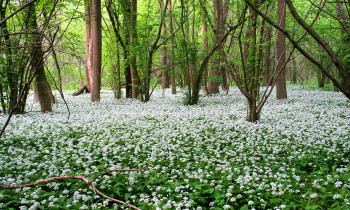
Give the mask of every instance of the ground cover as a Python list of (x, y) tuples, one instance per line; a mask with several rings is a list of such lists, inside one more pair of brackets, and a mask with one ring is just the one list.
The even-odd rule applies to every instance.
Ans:
[[(124, 99), (119, 101), (113, 99), (112, 92), (105, 90), (100, 103), (89, 103), (89, 95), (78, 97), (66, 96), (72, 115), (68, 121), (66, 107), (62, 100), (58, 99), (53, 113), (43, 115), (39, 112), (40, 106), (33, 104), (31, 95), (27, 114), (14, 116), (5, 134), (0, 140), (0, 185), (10, 184), (15, 185), (30, 183), (42, 179), (55, 176), (78, 175), (85, 175), (91, 178), (98, 174), (111, 169), (149, 167), (143, 172), (115, 172), (103, 175), (94, 181), (95, 186), (106, 195), (128, 202), (142, 209), (230, 209), (317, 209), (326, 208), (350, 209), (350, 113), (348, 109), (349, 103), (341, 93), (319, 91), (314, 88), (295, 86), (288, 86), (288, 101), (276, 101), (272, 95), (265, 107), (259, 123), (252, 124), (245, 121), (246, 109), (246, 102), (237, 89), (232, 87), (228, 95), (219, 95), (211, 97), (203, 97), (197, 106), (186, 106), (182, 104), (182, 95), (172, 96), (167, 92), (164, 98), (161, 90), (156, 91), (150, 102), (144, 103)], [(123, 208), (128, 207), (115, 204), (95, 194), (85, 183), (78, 180), (63, 180), (40, 185), (36, 187), (13, 190), (0, 190), (0, 209), (31, 209), (53, 207), (62, 209)], [(4, 123), (6, 116), (0, 116), (0, 126)]]

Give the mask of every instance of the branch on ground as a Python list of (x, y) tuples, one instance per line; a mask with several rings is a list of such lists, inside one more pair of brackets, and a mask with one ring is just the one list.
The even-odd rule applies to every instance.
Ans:
[(115, 169), (104, 172), (96, 176), (95, 177), (95, 178), (90, 181), (86, 176), (79, 176), (73, 175), (69, 176), (53, 177), (37, 181), (33, 183), (22, 185), (15, 186), (9, 185), (0, 185), (0, 190), (7, 189), (15, 189), (29, 187), (33, 187), (40, 184), (58, 180), (69, 179), (78, 179), (83, 181), (91, 187), (94, 192), (105, 198), (115, 202), (118, 203), (129, 206), (130, 208), (139, 210), (141, 209), (137, 207), (127, 203), (110, 197), (104, 194), (98, 190), (96, 188), (92, 183), (96, 180), (96, 178), (107, 173), (109, 173), (115, 171), (136, 171), (140, 172), (145, 170), (149, 168), (147, 166), (146, 168), (136, 169)]

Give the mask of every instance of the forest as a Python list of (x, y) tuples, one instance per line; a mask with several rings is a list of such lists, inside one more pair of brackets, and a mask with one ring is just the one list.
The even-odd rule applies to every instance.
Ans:
[(0, 209), (220, 209), (350, 209), (350, 1), (326, 0), (72, 0), (0, 0)]

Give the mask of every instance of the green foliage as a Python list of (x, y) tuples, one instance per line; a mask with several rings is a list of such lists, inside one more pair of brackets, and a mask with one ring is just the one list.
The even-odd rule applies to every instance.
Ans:
[[(283, 102), (270, 101), (269, 108), (259, 124), (243, 122), (245, 97), (239, 95), (238, 89), (232, 87), (228, 97), (222, 101), (223, 95), (201, 98), (201, 104), (194, 106), (182, 106), (181, 96), (170, 99), (161, 97), (161, 90), (156, 90), (155, 100), (147, 104), (128, 100), (114, 101), (111, 91), (103, 90), (102, 102), (90, 104), (87, 96), (72, 98), (68, 93), (66, 99), (71, 105), (72, 117), (70, 121), (66, 121), (66, 113), (63, 101), (58, 99), (54, 115), (42, 115), (36, 112), (31, 112), (24, 116), (16, 116), (10, 128), (0, 140), (3, 146), (0, 150), (0, 184), (23, 184), (54, 176), (81, 175), (91, 179), (100, 173), (115, 168), (136, 168), (149, 167), (145, 172), (112, 172), (99, 177), (94, 183), (98, 190), (111, 197), (131, 203), (142, 209), (166, 208), (171, 203), (171, 209), (181, 204), (184, 209), (189, 202), (191, 208), (214, 209), (249, 209), (253, 208), (268, 209), (272, 208), (301, 209), (329, 208), (340, 209), (348, 208), (350, 170), (348, 140), (349, 130), (347, 124), (350, 115), (344, 113), (343, 106), (349, 104), (341, 95), (331, 92), (324, 92), (307, 87), (289, 86), (291, 100)], [(85, 182), (75, 180), (63, 180), (19, 190), (0, 190), (0, 206), (5, 209), (17, 209), (21, 206), (43, 208), (78, 209), (99, 207), (104, 208), (114, 208), (113, 203), (95, 195)]]

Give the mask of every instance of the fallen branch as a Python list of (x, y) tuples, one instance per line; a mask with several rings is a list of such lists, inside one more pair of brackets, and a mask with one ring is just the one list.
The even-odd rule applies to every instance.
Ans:
[(77, 96), (83, 94), (85, 92), (89, 92), (87, 88), (86, 89), (86, 85), (84, 85), (81, 87), (72, 94), (72, 96)]
[(16, 189), (20, 188), (33, 187), (40, 184), (58, 180), (69, 179), (78, 179), (83, 181), (87, 184), (92, 188), (94, 192), (100, 195), (105, 198), (115, 202), (118, 203), (129, 206), (129, 207), (134, 209), (141, 210), (141, 209), (137, 207), (119, 200), (112, 198), (104, 194), (98, 190), (96, 188), (92, 183), (96, 180), (96, 178), (104, 174), (116, 171), (138, 171), (140, 172), (146, 170), (148, 167), (144, 168), (138, 169), (116, 169), (104, 172), (98, 175), (93, 179), (91, 181), (86, 178), (86, 176), (79, 176), (73, 175), (69, 176), (53, 177), (37, 181), (33, 183), (22, 185), (15, 186), (9, 185), (0, 185), (0, 190), (7, 189)]

